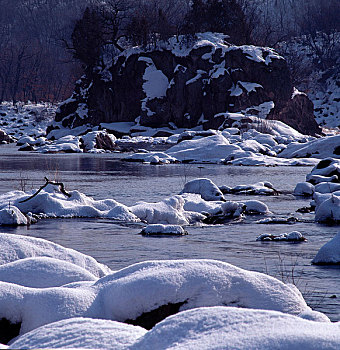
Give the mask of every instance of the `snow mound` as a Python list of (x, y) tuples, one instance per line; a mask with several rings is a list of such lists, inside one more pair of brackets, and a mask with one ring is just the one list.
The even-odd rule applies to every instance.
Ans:
[(16, 207), (14, 206), (9, 206), (11, 207), (4, 208), (0, 210), (0, 225), (7, 225), (12, 226), (27, 225), (28, 223), (27, 217)]
[(223, 194), (237, 194), (258, 195), (275, 195), (279, 194), (279, 193), (270, 182), (266, 181), (264, 182), (259, 182), (254, 184), (244, 185), (238, 185), (232, 188), (227, 186), (223, 186), (219, 187)]
[(299, 242), (306, 241), (306, 238), (298, 231), (292, 231), (294, 232), (279, 234), (281, 235), (276, 235), (268, 234), (264, 233), (257, 237), (256, 241), (280, 241), (295, 242)]
[(317, 197), (320, 199), (315, 198), (316, 205), (315, 212), (315, 221), (322, 223), (340, 223), (340, 193), (335, 194), (336, 193)]
[(180, 196), (173, 196), (160, 202), (154, 203), (140, 202), (130, 207), (131, 212), (135, 215), (141, 220), (146, 222), (150, 224), (158, 224), (156, 223), (164, 224), (185, 225), (189, 224), (189, 220), (186, 216), (184, 209), (184, 199)]
[(309, 321), (294, 316), (272, 311), (242, 309), (231, 307), (210, 307), (186, 311), (169, 317), (157, 325), (138, 340), (132, 348), (133, 350), (146, 349), (152, 347), (156, 349), (203, 349), (207, 350), (216, 349), (261, 349), (265, 350), (280, 349), (338, 349), (340, 338), (340, 323), (335, 324)]
[(293, 192), (294, 195), (297, 196), (301, 196), (308, 197), (313, 195), (315, 190), (314, 185), (308, 182), (302, 182), (297, 184)]
[(166, 235), (179, 236), (188, 234), (188, 233), (182, 226), (178, 225), (167, 225), (155, 224), (151, 224), (142, 229), (141, 234), (144, 235)]
[(83, 268), (72, 263), (47, 257), (34, 257), (30, 258), (26, 258), (5, 264), (0, 266), (0, 281), (12, 283), (28, 287), (32, 287), (43, 288), (61, 286), (72, 282), (83, 281), (95, 281), (98, 279), (93, 274)]
[(197, 139), (187, 140), (183, 141), (167, 150), (167, 154), (181, 161), (187, 161), (205, 163), (203, 162), (214, 163), (219, 163), (223, 161), (227, 156), (233, 152), (243, 150), (237, 145), (232, 145), (222, 134), (215, 135), (201, 138)]
[(23, 213), (43, 214), (48, 217), (107, 217), (118, 220), (125, 220), (133, 222), (139, 222), (138, 218), (132, 214), (128, 207), (112, 199), (100, 200), (96, 200), (77, 191), (70, 191), (68, 196), (61, 192), (59, 186), (49, 184), (33, 197), (31, 199), (27, 199), (38, 191), (33, 189), (30, 193), (19, 191), (13, 191), (0, 196), (0, 207), (5, 208), (9, 201), (14, 204)]
[(97, 277), (101, 277), (113, 272), (106, 266), (99, 263), (93, 258), (69, 248), (65, 248), (59, 245), (43, 239), (12, 234), (0, 233), (0, 265), (7, 264), (22, 259), (33, 257), (47, 257), (70, 263), (78, 266), (86, 270), (91, 274)]
[(187, 193), (191, 193), (200, 194), (203, 199), (207, 201), (224, 201), (223, 193), (221, 191), (210, 179), (204, 178), (199, 178), (188, 182), (185, 184), (183, 189), (180, 193), (180, 194)]
[[(13, 323), (21, 323), (20, 335), (46, 324), (74, 317), (83, 317), (109, 319), (122, 322), (127, 321), (140, 325), (138, 319), (143, 319), (143, 315), (162, 309), (166, 304), (171, 310), (171, 305), (180, 305), (176, 312), (204, 306), (231, 306), (280, 311), (286, 313), (297, 315), (301, 313), (315, 319), (322, 317), (324, 321), (329, 321), (326, 316), (316, 312), (312, 312), (295, 286), (285, 284), (274, 278), (261, 273), (243, 270), (227, 263), (211, 260), (147, 261), (133, 265), (100, 279), (96, 282), (73, 283), (63, 287), (43, 288), (30, 288), (0, 281), (0, 319), (4, 318)], [(159, 321), (172, 313), (170, 312), (161, 316)]]
[(146, 333), (146, 330), (137, 326), (128, 325), (123, 323), (107, 320), (80, 318), (72, 318), (63, 320), (40, 327), (30, 332), (25, 334), (17, 339), (10, 345), (10, 349), (50, 349), (54, 348), (93, 349), (116, 349), (114, 350), (126, 349), (133, 344), (142, 336)]
[(321, 265), (325, 264), (340, 264), (340, 231), (334, 238), (321, 247), (314, 259), (312, 261), (313, 264), (317, 264)]
[(287, 148), (280, 153), (280, 157), (291, 158), (295, 157), (299, 158), (308, 157), (312, 157), (321, 159), (328, 157), (340, 158), (340, 134), (335, 136), (331, 136), (325, 137), (319, 139), (315, 139), (306, 143), (296, 144), (297, 143), (292, 143), (287, 146)]

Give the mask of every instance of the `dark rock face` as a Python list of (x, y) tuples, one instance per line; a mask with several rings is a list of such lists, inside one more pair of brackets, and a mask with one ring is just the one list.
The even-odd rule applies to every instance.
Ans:
[(3, 143), (12, 143), (16, 141), (11, 137), (12, 136), (7, 135), (4, 131), (0, 129), (0, 144)]
[(3, 318), (1, 319), (0, 320), (0, 343), (2, 344), (6, 344), (12, 339), (18, 336), (20, 331), (21, 325), (21, 323), (12, 323), (8, 320), (4, 318)]
[(281, 109), (274, 109), (274, 112), (268, 117), (271, 119), (279, 120), (291, 126), (295, 129), (299, 131), (304, 134), (309, 134), (313, 135), (317, 134), (321, 134), (322, 131), (315, 121), (313, 111), (313, 104), (305, 94), (298, 94), (293, 97), (286, 102)]
[[(97, 125), (102, 123), (133, 121), (140, 116), (140, 125), (155, 127), (167, 126), (171, 123), (178, 127), (191, 128), (204, 123), (204, 129), (219, 128), (223, 123), (225, 117), (216, 114), (228, 112), (237, 112), (273, 100), (275, 107), (270, 114), (272, 118), (284, 121), (301, 132), (313, 135), (321, 131), (314, 120), (312, 104), (305, 95), (299, 95), (292, 99), (293, 90), (286, 61), (271, 49), (251, 46), (236, 46), (226, 43), (220, 34), (199, 34), (196, 41), (172, 41), (151, 51), (139, 48), (122, 53), (110, 66), (95, 71), (79, 80), (71, 98), (63, 103), (57, 112), (55, 121), (59, 122), (65, 127), (75, 127), (85, 124)], [(58, 123), (53, 126), (58, 128)]]

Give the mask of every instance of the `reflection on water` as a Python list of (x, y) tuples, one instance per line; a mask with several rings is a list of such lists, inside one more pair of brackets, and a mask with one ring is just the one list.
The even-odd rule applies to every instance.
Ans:
[[(293, 225), (267, 225), (254, 223), (258, 218), (248, 218), (244, 223), (198, 227), (188, 227), (189, 235), (182, 237), (153, 238), (140, 236), (141, 225), (120, 225), (110, 220), (104, 219), (97, 220), (87, 219), (43, 220), (29, 228), (1, 228), (2, 232), (9, 232), (44, 238), (90, 255), (114, 269), (119, 269), (140, 261), (156, 259), (185, 259), (205, 258), (222, 260), (246, 269), (265, 272), (287, 282), (294, 282), (303, 293), (307, 301), (312, 307), (325, 313), (333, 320), (340, 321), (340, 266), (332, 267), (318, 267), (310, 264), (318, 249), (338, 232), (338, 227), (315, 224), (311, 214), (296, 214), (296, 209), (308, 205), (308, 200), (296, 199), (290, 194), (297, 182), (302, 182), (310, 169), (305, 167), (233, 167), (210, 165), (185, 165), (153, 166), (122, 162), (117, 154), (90, 155), (86, 154), (49, 155), (21, 154), (6, 148), (0, 150), (0, 194), (20, 187), (20, 178), (27, 180), (26, 187), (38, 188), (43, 182), (44, 176), (55, 177), (64, 182), (69, 190), (76, 189), (97, 199), (112, 198), (129, 205), (141, 200), (148, 201), (157, 201), (179, 192), (185, 182), (196, 177), (208, 177), (217, 184), (232, 186), (268, 180), (278, 189), (287, 193), (277, 197), (251, 197), (263, 201), (268, 205), (274, 216), (294, 215), (304, 220)], [(307, 237), (307, 242), (296, 244), (281, 242), (255, 242), (256, 237), (262, 233), (280, 234), (297, 230)], [(234, 200), (241, 200), (250, 197), (229, 196)]]

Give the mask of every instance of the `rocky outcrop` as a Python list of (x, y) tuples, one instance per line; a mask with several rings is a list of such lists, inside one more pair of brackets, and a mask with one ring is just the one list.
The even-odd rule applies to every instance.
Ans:
[(205, 33), (197, 35), (195, 39), (184, 37), (174, 38), (151, 49), (134, 48), (124, 52), (114, 60), (110, 66), (95, 69), (90, 76), (85, 76), (78, 81), (72, 97), (62, 104), (57, 112), (53, 127), (75, 127), (86, 124), (97, 125), (104, 123), (127, 121), (134, 121), (138, 118), (141, 125), (155, 127), (166, 126), (191, 128), (201, 124), (206, 129), (220, 127), (223, 123), (226, 112), (238, 112), (270, 102), (273, 109), (262, 113), (261, 117), (269, 116), (283, 121), (304, 133), (313, 135), (321, 131), (314, 120), (310, 101), (303, 95), (292, 98), (294, 92), (286, 61), (272, 49), (252, 46), (237, 46), (226, 43), (224, 35), (219, 34)]

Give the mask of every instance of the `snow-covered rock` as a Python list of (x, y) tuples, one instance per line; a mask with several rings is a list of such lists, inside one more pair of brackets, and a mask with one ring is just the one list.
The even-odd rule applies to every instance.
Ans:
[(304, 196), (306, 197), (311, 196), (314, 194), (315, 188), (314, 190), (314, 185), (308, 182), (302, 182), (297, 184), (293, 192), (294, 195), (297, 196)]
[(188, 234), (188, 233), (182, 226), (178, 225), (169, 225), (155, 224), (151, 224), (142, 229), (141, 234), (143, 235), (152, 236), (152, 235), (179, 236)]
[(126, 349), (133, 345), (137, 340), (147, 332), (144, 328), (114, 321), (98, 319), (78, 318), (71, 318), (48, 324), (23, 335), (10, 344), (10, 349), (54, 349), (58, 348), (87, 349), (110, 349), (121, 350)]
[[(107, 266), (99, 263), (93, 258), (69, 248), (65, 248), (59, 245), (43, 239), (12, 234), (0, 233), (0, 266), (6, 264), (17, 261), (21, 259), (39, 257), (47, 257), (52, 258), (54, 263), (55, 259), (62, 262), (67, 262), (80, 267), (98, 278), (106, 275), (112, 272)], [(25, 268), (33, 265), (35, 260), (31, 260), (31, 263), (26, 264)], [(43, 265), (51, 267), (51, 264), (47, 263), (45, 259), (46, 264), (41, 264), (41, 268)], [(23, 270), (25, 263), (23, 266), (20, 262), (19, 267)], [(61, 271), (62, 265), (56, 267)]]
[(284, 233), (279, 235), (265, 234), (267, 233), (262, 234), (256, 238), (256, 241), (280, 241), (295, 242), (299, 242), (306, 241), (306, 238), (298, 231), (294, 231), (289, 233)]
[(334, 192), (334, 194), (328, 195), (322, 196), (324, 197), (319, 196), (319, 201), (316, 200), (315, 216), (315, 220), (318, 222), (331, 223), (339, 223), (340, 221), (340, 194), (339, 192), (337, 196)]
[[(4, 318), (13, 323), (21, 322), (20, 335), (46, 324), (74, 317), (84, 317), (108, 319), (119, 321), (136, 320), (135, 324), (139, 324), (137, 319), (146, 313), (152, 311), (156, 314), (158, 309), (165, 305), (177, 305), (177, 312), (204, 306), (232, 306), (279, 311), (294, 315), (304, 314), (316, 319), (323, 318), (324, 321), (330, 321), (324, 315), (314, 312), (308, 307), (301, 294), (295, 286), (285, 284), (274, 278), (261, 273), (243, 270), (227, 263), (211, 260), (167, 260), (145, 262), (136, 264), (104, 277), (95, 282), (83, 282), (70, 284), (64, 287), (44, 288), (30, 288), (0, 281), (0, 319)], [(159, 321), (174, 312), (169, 311), (168, 315), (163, 313)]]
[(0, 225), (6, 225), (13, 226), (26, 225), (28, 224), (28, 220), (26, 216), (15, 206), (9, 206), (11, 207), (6, 207), (0, 210)]
[(224, 200), (223, 194), (219, 188), (209, 179), (203, 178), (199, 178), (190, 181), (185, 184), (183, 189), (180, 193), (180, 194), (187, 193), (191, 193), (200, 194), (203, 199), (207, 201), (219, 201)]
[(241, 350), (256, 349), (270, 350), (275, 349), (337, 349), (340, 341), (340, 323), (328, 323), (305, 320), (298, 317), (273, 311), (253, 310), (230, 307), (211, 307), (207, 308), (200, 308), (179, 313), (166, 319), (157, 325), (138, 340), (131, 349), (138, 350), (149, 348), (151, 344), (154, 349), (201, 349), (205, 350), (218, 349), (237, 349)]
[(140, 202), (130, 207), (131, 212), (137, 217), (141, 220), (146, 222), (150, 224), (166, 224), (185, 225), (189, 224), (189, 221), (185, 214), (184, 207), (184, 199), (180, 196), (173, 196), (160, 202), (154, 203)]
[(128, 220), (132, 222), (136, 222), (140, 220), (130, 211), (128, 207), (112, 199), (100, 200), (96, 200), (77, 191), (70, 191), (68, 196), (61, 192), (59, 186), (49, 184), (36, 195), (27, 201), (24, 201), (37, 192), (37, 190), (33, 190), (27, 193), (20, 191), (13, 191), (0, 195), (0, 208), (5, 208), (9, 201), (11, 203), (24, 213), (43, 214), (49, 217), (107, 217), (118, 220)]
[(317, 254), (312, 261), (313, 264), (325, 265), (330, 264), (340, 264), (340, 231), (336, 236), (320, 248), (320, 249)]
[(48, 257), (33, 257), (29, 258), (25, 258), (1, 265), (0, 266), (0, 281), (12, 283), (28, 287), (34, 287), (41, 288), (61, 286), (72, 282), (85, 281), (96, 281), (98, 278), (88, 271), (78, 265), (65, 261)]
[(258, 195), (275, 195), (279, 194), (279, 190), (278, 192), (271, 183), (267, 181), (263, 182), (259, 182), (254, 184), (242, 185), (238, 185), (232, 188), (227, 186), (221, 186), (219, 187), (223, 194), (237, 194)]

